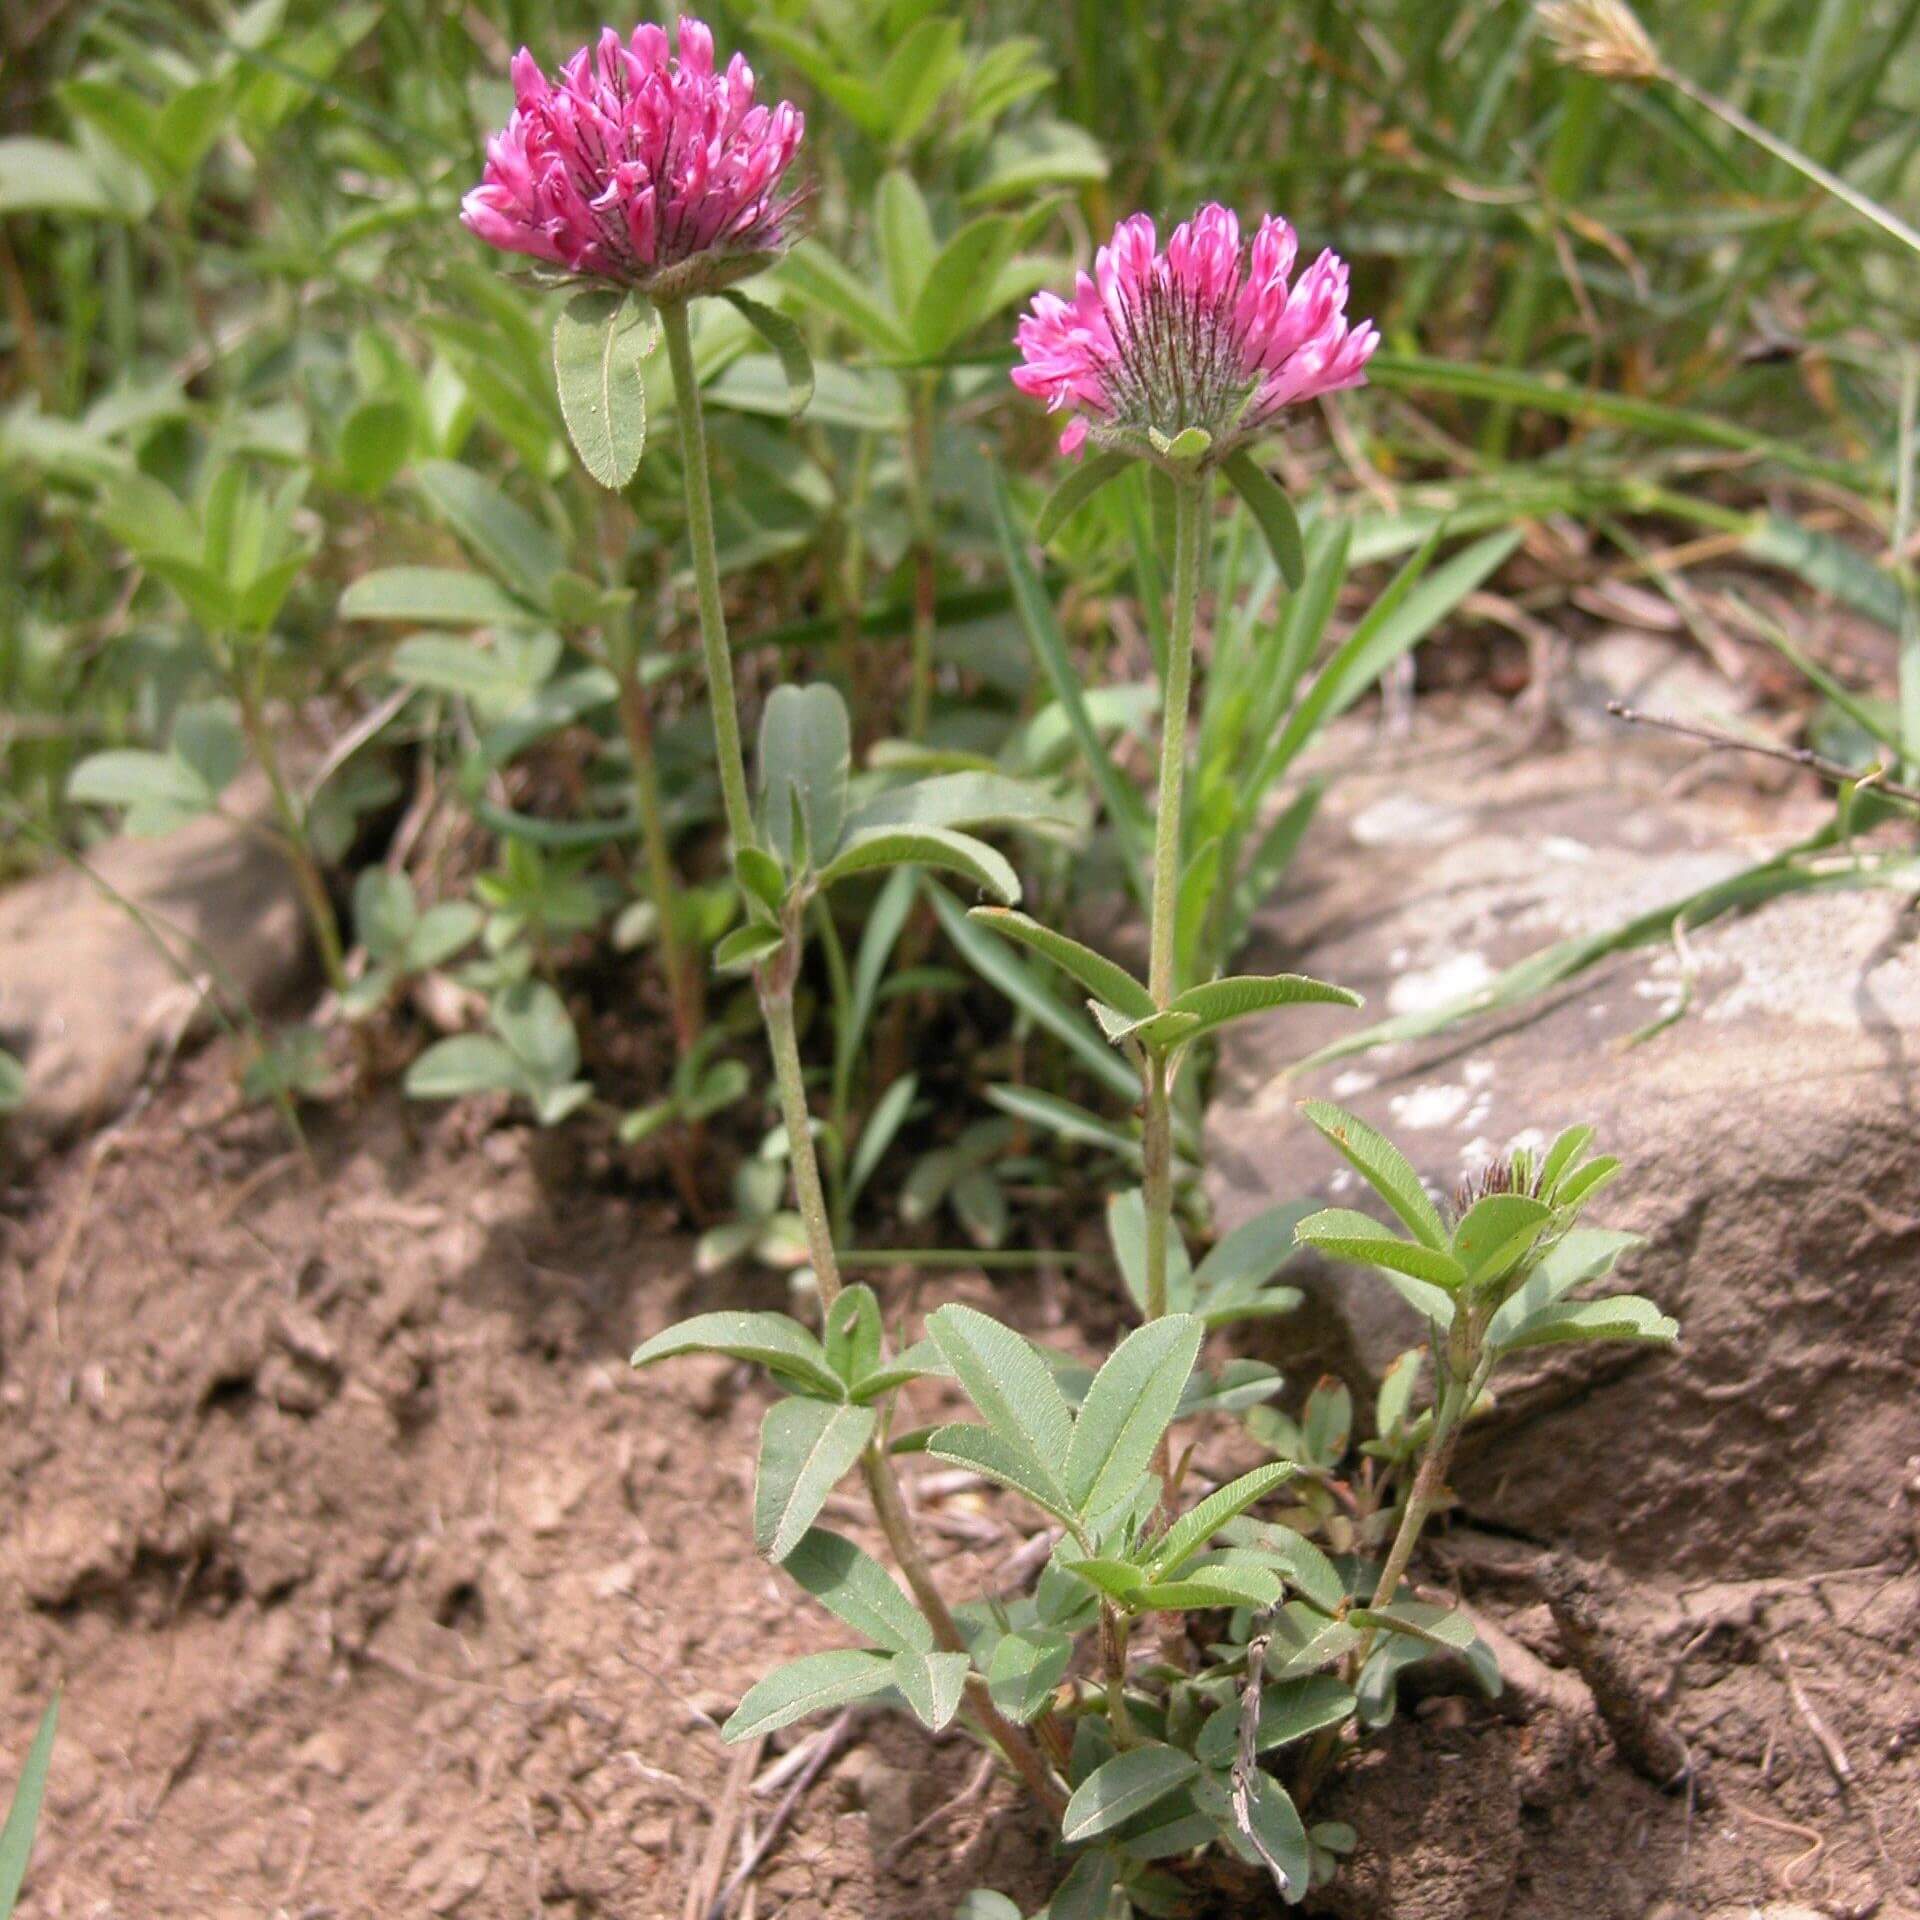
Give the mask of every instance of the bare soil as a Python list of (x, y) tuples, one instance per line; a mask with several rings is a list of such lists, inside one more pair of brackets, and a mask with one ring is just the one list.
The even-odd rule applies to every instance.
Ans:
[[(23, 1173), (0, 1199), (0, 1485), (5, 1487), (0, 1752), (17, 1757), (50, 1690), (65, 1688), (62, 1729), (25, 1916), (65, 1920), (458, 1915), (464, 1920), (678, 1920), (723, 1808), (735, 1834), (762, 1832), (788, 1787), (750, 1787), (781, 1755), (723, 1749), (714, 1725), (768, 1666), (831, 1640), (833, 1625), (753, 1556), (746, 1510), (764, 1390), (746, 1370), (693, 1361), (636, 1380), (625, 1364), (635, 1341), (698, 1306), (783, 1303), (776, 1279), (698, 1275), (664, 1208), (592, 1177), (558, 1145), (481, 1106), (428, 1114), (387, 1097), (312, 1118), (312, 1170), (271, 1115), (240, 1110), (218, 1045), (121, 1126)], [(1550, 1542), (1479, 1533), (1460, 1515), (1424, 1567), (1506, 1631), (1517, 1684), (1496, 1704), (1440, 1668), (1324, 1806), (1360, 1828), (1363, 1847), (1317, 1911), (1358, 1920), (1597, 1920), (1745, 1915), (1768, 1902), (1859, 1920), (1920, 1912), (1920, 1576), (1913, 1553), (1863, 1571), (1784, 1565), (1770, 1578), (1702, 1585), (1653, 1541), (1627, 1541), (1606, 1609), (1615, 1677), (1682, 1737), (1697, 1766), (1692, 1787), (1665, 1793), (1621, 1760), (1528, 1573)], [(967, 1887), (994, 1886), (1035, 1909), (1057, 1877), (1043, 1827), (965, 1741), (855, 1715), (731, 1909), (759, 1920), (944, 1920)], [(937, 1483), (917, 1496), (947, 1585), (958, 1595), (1002, 1583), (1033, 1522), (1009, 1501)], [(958, 1292), (1070, 1347), (1104, 1336), (1112, 1306), (1027, 1277), (995, 1289), (971, 1274), (918, 1298), (904, 1276), (880, 1282), (892, 1309), (910, 1315)], [(1892, 1503), (1911, 1499), (1915, 1462), (1861, 1459)], [(849, 1487), (830, 1519), (878, 1550)]]

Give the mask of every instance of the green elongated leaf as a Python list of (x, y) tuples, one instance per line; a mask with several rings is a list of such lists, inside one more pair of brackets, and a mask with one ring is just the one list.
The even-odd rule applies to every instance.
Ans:
[(1301, 1222), (1296, 1230), (1298, 1241), (1341, 1259), (1382, 1268), (1440, 1288), (1453, 1289), (1466, 1284), (1466, 1270), (1450, 1252), (1403, 1239), (1367, 1215), (1348, 1209), (1327, 1209)]
[(1066, 1633), (1037, 1629), (1029, 1633), (1009, 1632), (996, 1641), (987, 1669), (988, 1692), (996, 1708), (1020, 1725), (1029, 1724), (1047, 1705), (1071, 1662), (1074, 1643)]
[(4, 1827), (0, 1827), (0, 1920), (12, 1914), (30, 1862), (59, 1717), (60, 1697), (57, 1692), (44, 1712), (17, 1781)]
[(1259, 1012), (1287, 1005), (1334, 1004), (1357, 1008), (1363, 1004), (1361, 997), (1350, 990), (1301, 975), (1230, 976), (1186, 989), (1172, 1000), (1169, 1012), (1190, 1015), (1200, 1023), (1185, 1034), (1187, 1042)]
[[(1107, 1232), (1125, 1287), (1144, 1315), (1146, 1298), (1146, 1227), (1144, 1193), (1135, 1186), (1110, 1195), (1105, 1210)], [(1177, 1219), (1169, 1222), (1167, 1257), (1167, 1292), (1169, 1305), (1176, 1312), (1184, 1311), (1194, 1298), (1193, 1274), (1184, 1238)]]
[(1255, 1771), (1249, 1784), (1244, 1825), (1236, 1812), (1236, 1824), (1274, 1876), (1286, 1898), (1296, 1901), (1305, 1895), (1311, 1879), (1311, 1852), (1304, 1827), (1292, 1800), (1279, 1783), (1263, 1771)]
[(1119, 452), (1095, 453), (1072, 468), (1044, 502), (1034, 524), (1033, 535), (1036, 542), (1045, 545), (1077, 511), (1129, 467), (1133, 463), (1130, 456)]
[(1575, 1287), (1608, 1274), (1623, 1254), (1641, 1243), (1641, 1236), (1603, 1229), (1575, 1227), (1546, 1253), (1517, 1292), (1497, 1310), (1487, 1329), (1487, 1341), (1496, 1348), (1502, 1346), (1534, 1315), (1557, 1302)]
[(884, 1690), (894, 1682), (893, 1655), (863, 1649), (850, 1649), (811, 1654), (775, 1670), (752, 1688), (720, 1731), (728, 1745), (772, 1732), (816, 1712), (842, 1706)]
[(722, 972), (746, 972), (783, 945), (785, 937), (778, 927), (764, 924), (749, 924), (730, 931), (715, 947), (713, 957), (715, 969)]
[(966, 830), (986, 826), (1023, 824), (1069, 826), (1075, 822), (1070, 805), (1039, 783), (981, 771), (966, 770), (932, 776), (892, 788), (857, 806), (847, 815), (846, 830), (849, 835), (886, 827), (931, 827)]
[(806, 237), (788, 252), (777, 273), (779, 281), (813, 306), (842, 321), (870, 348), (888, 355), (907, 356), (913, 349), (904, 326), (873, 294), (869, 287), (821, 243)]
[(803, 816), (811, 855), (816, 864), (825, 865), (840, 842), (845, 816), (851, 748), (847, 708), (836, 690), (823, 682), (804, 687), (785, 685), (776, 688), (764, 707), (759, 744), (760, 779), (764, 830), (775, 854), (791, 871), (796, 857), (793, 834), (795, 804)]
[(849, 837), (834, 857), (820, 871), (820, 883), (827, 887), (858, 873), (893, 867), (912, 866), (958, 874), (1008, 903), (1020, 899), (1021, 885), (1010, 863), (996, 849), (970, 835), (944, 828), (882, 828)]
[(1330, 1619), (1302, 1602), (1291, 1602), (1274, 1617), (1274, 1637), (1268, 1650), (1267, 1671), (1275, 1679), (1295, 1678), (1327, 1668), (1358, 1647), (1364, 1635), (1346, 1621)]
[(1271, 1489), (1294, 1476), (1297, 1470), (1291, 1462), (1273, 1462), (1251, 1470), (1221, 1487), (1179, 1517), (1152, 1549), (1152, 1570), (1156, 1578), (1174, 1575), (1227, 1524), (1241, 1515)]
[(1594, 1129), (1589, 1125), (1575, 1125), (1565, 1129), (1550, 1146), (1541, 1164), (1539, 1180), (1542, 1193), (1551, 1193), (1560, 1177), (1586, 1149), (1594, 1137)]
[(1202, 1322), (1191, 1314), (1172, 1314), (1134, 1330), (1102, 1366), (1083, 1401), (1063, 1470), (1064, 1488), (1083, 1514), (1102, 1513), (1123, 1498), (1146, 1472), (1161, 1437), (1172, 1420), (1205, 1334)]
[(364, 498), (373, 499), (390, 485), (405, 463), (412, 446), (414, 416), (404, 401), (376, 399), (362, 403), (351, 412), (341, 430), (339, 449), (341, 468), (348, 486)]
[(1135, 880), (1148, 848), (1143, 805), (1108, 753), (1094, 725), (1077, 670), (1046, 593), (1028, 557), (1023, 536), (1016, 525), (1003, 474), (993, 467), (990, 508), (1019, 617), (1049, 688), (1060, 707), (1068, 729), (1128, 854), (1128, 870)]
[(917, 1091), (918, 1081), (915, 1074), (905, 1074), (891, 1084), (875, 1103), (861, 1131), (858, 1145), (851, 1161), (846, 1182), (847, 1205), (850, 1210), (904, 1122)]
[(844, 1397), (844, 1385), (834, 1372), (818, 1339), (791, 1317), (777, 1312), (723, 1311), (697, 1315), (662, 1331), (636, 1349), (631, 1362), (637, 1369), (687, 1352), (716, 1352), (761, 1365), (827, 1399), (837, 1401)]
[(17, 1111), (25, 1104), (28, 1088), (25, 1067), (18, 1057), (0, 1048), (0, 1116)]
[(877, 1296), (869, 1285), (858, 1283), (845, 1287), (826, 1312), (822, 1343), (830, 1364), (839, 1378), (849, 1386), (873, 1370), (880, 1360), (884, 1342), (881, 1313)]
[(173, 756), (191, 768), (212, 795), (220, 796), (238, 775), (247, 757), (246, 737), (232, 709), (223, 702), (205, 702), (182, 707), (175, 718), (170, 746)]
[[(1263, 1687), (1256, 1737), (1256, 1753), (1267, 1753), (1348, 1719), (1357, 1705), (1354, 1693), (1332, 1674), (1315, 1674)], [(1240, 1703), (1235, 1700), (1217, 1709), (1206, 1721), (1194, 1743), (1195, 1756), (1207, 1767), (1228, 1767), (1234, 1760), (1238, 1746)]]
[(1141, 1158), (1140, 1142), (1071, 1102), (1030, 1088), (994, 1084), (985, 1090), (990, 1104), (1018, 1119), (1037, 1125), (1064, 1139), (1103, 1148), (1137, 1167)]
[(653, 310), (632, 293), (591, 289), (574, 295), (556, 321), (551, 345), (561, 412), (571, 441), (589, 475), (602, 486), (617, 491), (632, 481), (644, 452), (647, 424), (643, 363), (657, 345), (659, 327)]
[(871, 1403), (887, 1392), (914, 1379), (933, 1377), (950, 1377), (950, 1369), (932, 1341), (923, 1339), (860, 1379), (851, 1397), (863, 1404)]
[(1532, 1315), (1504, 1342), (1503, 1351), (1583, 1341), (1631, 1341), (1670, 1345), (1678, 1339), (1679, 1324), (1646, 1298), (1634, 1295), (1620, 1295), (1593, 1301), (1557, 1303)]
[(1347, 1617), (1348, 1623), (1365, 1631), (1402, 1634), (1443, 1650), (1462, 1651), (1474, 1644), (1475, 1634), (1470, 1621), (1459, 1611), (1422, 1602), (1398, 1601), (1383, 1607), (1352, 1608)]
[(924, 197), (909, 171), (895, 166), (882, 177), (876, 195), (876, 222), (881, 258), (894, 311), (902, 316), (912, 312), (936, 252), (932, 221)]
[(1024, 914), (1003, 908), (974, 908), (969, 918), (1036, 952), (1073, 977), (1099, 1001), (1136, 1021), (1154, 1016), (1157, 1010), (1149, 990), (1122, 967), (1066, 935), (1059, 934)]
[(762, 848), (747, 845), (735, 853), (736, 876), (745, 892), (777, 916), (784, 902), (786, 891), (786, 880), (778, 862)]
[(1297, 591), (1305, 578), (1305, 551), (1299, 522), (1286, 492), (1243, 449), (1225, 458), (1221, 469), (1249, 509), (1288, 587)]
[(532, 606), (547, 607), (554, 577), (565, 569), (567, 555), (555, 537), (474, 470), (450, 461), (427, 461), (418, 468), (417, 478), (424, 493), (476, 559), (497, 571), (512, 589)]
[(873, 1408), (793, 1396), (774, 1403), (763, 1422), (754, 1504), (755, 1546), (778, 1565), (809, 1530), (834, 1486), (852, 1468), (875, 1428), (877, 1417)]
[(1402, 1154), (1365, 1122), (1325, 1101), (1310, 1101), (1303, 1104), (1302, 1113), (1369, 1182), (1415, 1236), (1429, 1247), (1445, 1250), (1449, 1239), (1438, 1213), (1413, 1167)]
[(503, 1091), (530, 1095), (532, 1088), (524, 1069), (506, 1043), (489, 1034), (466, 1034), (449, 1037), (428, 1048), (410, 1065), (403, 1083), (408, 1097), (418, 1099), (454, 1099), (481, 1092)]
[(1225, 1236), (1201, 1260), (1193, 1274), (1196, 1303), (1204, 1307), (1216, 1299), (1245, 1297), (1270, 1282), (1296, 1253), (1296, 1226), (1313, 1210), (1308, 1203), (1290, 1202), (1265, 1209)]
[(916, 351), (925, 358), (936, 358), (969, 332), (982, 317), (996, 277), (1011, 257), (1018, 240), (1018, 223), (1008, 215), (983, 214), (968, 222), (941, 249), (928, 270), (926, 280), (911, 311), (908, 328)]
[(1466, 1270), (1469, 1285), (1481, 1285), (1504, 1276), (1555, 1216), (1552, 1208), (1526, 1194), (1487, 1194), (1474, 1203), (1455, 1229), (1451, 1246), (1455, 1258)]
[(1190, 1611), (1220, 1607), (1271, 1606), (1281, 1598), (1280, 1578), (1268, 1568), (1251, 1562), (1200, 1563), (1174, 1579), (1150, 1583), (1133, 1594), (1131, 1604), (1139, 1610)]
[(1148, 1583), (1146, 1573), (1130, 1561), (1104, 1556), (1064, 1559), (1060, 1564), (1104, 1595), (1124, 1602)]
[(1066, 1458), (1073, 1441), (1074, 1419), (1044, 1359), (1023, 1336), (975, 1309), (951, 1303), (936, 1310), (927, 1322), (928, 1332), (984, 1420), (1007, 1441), (1027, 1453), (1051, 1477)]
[(1428, 576), (1426, 571), (1439, 540), (1438, 530), (1382, 594), (1313, 681), (1262, 760), (1251, 781), (1249, 790), (1266, 793), (1321, 726), (1348, 708), (1377, 681), (1387, 667), (1418, 644), (1509, 557), (1521, 540), (1518, 530), (1493, 534), (1454, 556)]
[(1614, 1156), (1600, 1156), (1562, 1177), (1556, 1196), (1556, 1202), (1563, 1209), (1579, 1207), (1619, 1175), (1622, 1163)]
[(892, 1682), (917, 1718), (932, 1731), (939, 1732), (952, 1720), (958, 1709), (970, 1667), (969, 1656), (963, 1652), (931, 1652), (912, 1650), (895, 1653), (892, 1663)]
[(737, 310), (773, 352), (788, 383), (788, 417), (795, 418), (806, 412), (816, 390), (815, 368), (804, 336), (796, 322), (780, 311), (735, 289), (724, 290), (722, 297)]
[(1101, 1847), (1080, 1856), (1044, 1908), (1047, 1920), (1110, 1920), (1113, 1910), (1113, 1897), (1121, 1865), (1118, 1853), (1111, 1848)]
[(209, 810), (219, 797), (193, 768), (178, 756), (134, 749), (114, 749), (91, 755), (76, 766), (67, 783), (67, 798), (74, 803), (160, 809), (183, 818)]
[(1022, 964), (1001, 942), (986, 936), (943, 888), (928, 884), (925, 890), (944, 931), (971, 967), (1015, 1004), (1021, 1012), (1061, 1040), (1116, 1097), (1137, 1100), (1138, 1082), (1132, 1071), (1105, 1046), (1077, 1012), (1054, 997), (1033, 970)]
[(1201, 1770), (1192, 1756), (1160, 1742), (1144, 1742), (1109, 1759), (1087, 1776), (1075, 1791), (1062, 1818), (1062, 1839), (1068, 1844), (1078, 1844), (1114, 1829), (1168, 1796)]
[(118, 206), (91, 160), (76, 148), (33, 137), (0, 138), (0, 214), (42, 212), (139, 217), (138, 208)]
[(456, 568), (403, 566), (378, 570), (361, 577), (348, 588), (340, 602), (340, 616), (349, 620), (410, 622), (452, 626), (537, 625), (542, 617), (511, 596), (489, 576)]
[(960, 52), (963, 29), (959, 18), (936, 16), (920, 18), (893, 47), (873, 83), (878, 117), (870, 131), (885, 136), (890, 147), (901, 149), (919, 133), (950, 82), (957, 77), (964, 64)]
[(935, 1457), (975, 1471), (1021, 1494), (1061, 1521), (1072, 1523), (1078, 1518), (1054, 1476), (1025, 1449), (987, 1427), (955, 1424), (936, 1428), (927, 1438), (924, 1450)]
[(781, 1563), (783, 1570), (839, 1619), (890, 1652), (932, 1652), (935, 1642), (926, 1620), (885, 1570), (854, 1543), (827, 1529), (816, 1527), (808, 1531)]

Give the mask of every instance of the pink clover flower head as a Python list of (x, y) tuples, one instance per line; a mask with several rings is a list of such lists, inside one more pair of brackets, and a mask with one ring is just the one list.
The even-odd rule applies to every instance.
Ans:
[(804, 116), (789, 103), (755, 104), (755, 75), (738, 55), (716, 73), (712, 34), (700, 20), (681, 18), (676, 56), (661, 26), (640, 24), (625, 43), (611, 28), (568, 60), (551, 81), (524, 47), (511, 64), (517, 104), (505, 128), (488, 141), (483, 179), (462, 202), (462, 222), (491, 246), (534, 258), (579, 279), (637, 289), (659, 300), (715, 291), (764, 267), (785, 248), (798, 197), (780, 186), (804, 135)]
[(1011, 376), (1020, 391), (1046, 400), (1050, 411), (1075, 410), (1061, 441), (1062, 451), (1075, 454), (1091, 435), (1096, 446), (1162, 460), (1181, 433), (1197, 428), (1209, 437), (1200, 459), (1216, 462), (1267, 430), (1284, 410), (1311, 398), (1362, 384), (1379, 336), (1371, 322), (1351, 327), (1345, 314), (1349, 274), (1344, 260), (1327, 250), (1295, 279), (1297, 237), (1285, 219), (1266, 217), (1248, 246), (1232, 210), (1210, 203), (1176, 229), (1160, 251), (1152, 219), (1141, 213), (1123, 221), (1096, 257), (1093, 274), (1079, 273), (1072, 300), (1041, 291), (1016, 330), (1021, 357)]

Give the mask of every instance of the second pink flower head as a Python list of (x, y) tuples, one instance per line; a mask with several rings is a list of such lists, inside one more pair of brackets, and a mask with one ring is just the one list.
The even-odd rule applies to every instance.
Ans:
[(462, 202), (464, 224), (493, 246), (530, 256), (583, 278), (638, 288), (664, 298), (714, 290), (755, 270), (784, 247), (797, 196), (781, 192), (781, 181), (803, 138), (804, 118), (791, 104), (756, 105), (754, 73), (738, 55), (716, 73), (712, 34), (699, 20), (683, 16), (678, 25), (678, 58), (672, 57), (664, 28), (641, 24), (625, 43), (611, 28), (569, 60), (551, 82), (525, 48), (511, 63), (517, 103), (505, 129), (488, 142), (484, 177)]
[(1362, 384), (1379, 336), (1370, 322), (1351, 328), (1345, 315), (1349, 269), (1329, 250), (1293, 281), (1298, 241), (1285, 219), (1264, 218), (1250, 246), (1243, 246), (1238, 219), (1230, 209), (1210, 203), (1174, 230), (1164, 251), (1157, 250), (1154, 223), (1144, 213), (1123, 221), (1096, 257), (1094, 274), (1080, 273), (1072, 301), (1042, 291), (1017, 330), (1022, 360), (1011, 376), (1021, 391), (1046, 399), (1050, 410), (1078, 409), (1060, 444), (1074, 453), (1087, 438), (1150, 456), (1155, 436), (1163, 443), (1196, 426), (1212, 437), (1208, 458), (1219, 458), (1263, 432), (1284, 409), (1307, 399)]

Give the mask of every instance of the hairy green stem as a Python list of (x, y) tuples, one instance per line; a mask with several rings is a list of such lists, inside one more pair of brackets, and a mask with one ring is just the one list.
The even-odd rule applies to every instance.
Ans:
[(907, 485), (912, 526), (914, 586), (908, 738), (924, 743), (930, 719), (933, 679), (933, 650), (936, 622), (936, 578), (931, 496), (935, 388), (938, 376), (922, 376), (913, 383), (911, 419), (905, 448)]
[(770, 1041), (783, 1120), (786, 1126), (795, 1193), (823, 1306), (829, 1309), (842, 1290), (830, 1216), (822, 1183), (793, 1016), (792, 976), (798, 969), (800, 934), (791, 932), (787, 947), (775, 955), (760, 977), (760, 1002)]
[[(756, 843), (747, 789), (737, 707), (718, 576), (705, 441), (684, 304), (661, 309), (677, 396), (686, 497), (713, 721), (729, 829), (736, 849)], [(796, 1196), (823, 1306), (829, 1309), (841, 1290), (839, 1268), (814, 1139), (793, 1012), (793, 990), (802, 955), (802, 927), (790, 919), (781, 948), (756, 970), (756, 984), (773, 1060)], [(862, 1467), (878, 1520), (917, 1604), (942, 1650), (966, 1652), (965, 1642), (915, 1538), (890, 1457), (877, 1441), (862, 1455)], [(998, 1712), (981, 1673), (969, 1670), (968, 1705), (985, 1732), (1055, 1819), (1064, 1812), (1067, 1796), (1028, 1735)]]
[[(1165, 1008), (1175, 996), (1175, 940), (1182, 847), (1181, 820), (1193, 652), (1207, 496), (1205, 479), (1193, 474), (1175, 482), (1175, 555), (1166, 663), (1151, 898), (1149, 991), (1157, 1007)], [(1166, 1312), (1168, 1256), (1173, 1198), (1170, 1087), (1164, 1059), (1148, 1056), (1144, 1077), (1143, 1195), (1145, 1212), (1146, 1315), (1153, 1320)]]
[[(943, 1651), (966, 1653), (967, 1645), (920, 1549), (889, 1457), (881, 1441), (870, 1442), (862, 1457), (862, 1467), (877, 1518), (912, 1593)], [(992, 1701), (984, 1677), (976, 1670), (968, 1671), (967, 1700), (985, 1732), (1055, 1820), (1065, 1812), (1066, 1798), (1040, 1751), (1021, 1728), (1006, 1718)]]
[(660, 314), (674, 383), (685, 495), (713, 729), (727, 825), (735, 851), (757, 844), (749, 796), (730, 652), (720, 588), (702, 402), (693, 360), (686, 303), (674, 302), (661, 307)]

